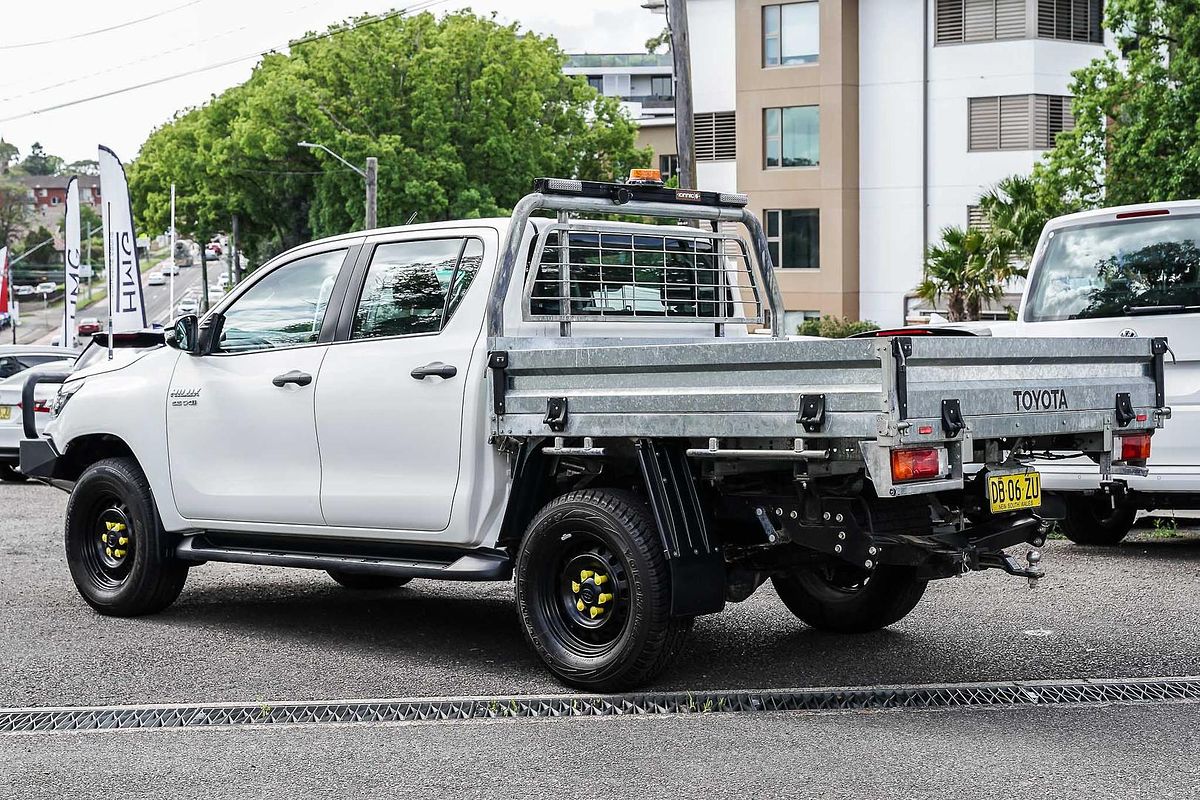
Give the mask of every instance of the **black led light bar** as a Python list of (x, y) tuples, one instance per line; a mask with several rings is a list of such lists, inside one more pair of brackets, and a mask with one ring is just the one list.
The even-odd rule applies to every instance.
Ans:
[(651, 183), (647, 184), (627, 184), (556, 178), (536, 178), (533, 183), (533, 191), (545, 194), (611, 199), (618, 206), (632, 201), (657, 202), (687, 205), (735, 207), (740, 208), (748, 205), (748, 196), (737, 193), (723, 193), (669, 188)]

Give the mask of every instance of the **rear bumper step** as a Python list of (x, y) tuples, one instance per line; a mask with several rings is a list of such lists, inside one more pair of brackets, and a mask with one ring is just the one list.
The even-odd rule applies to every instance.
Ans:
[(408, 558), (392, 555), (345, 554), (289, 551), (269, 549), (260, 546), (248, 547), (212, 543), (200, 535), (185, 537), (176, 549), (176, 556), (184, 561), (197, 562), (209, 561), (289, 567), (418, 578), (430, 578), (444, 580), (488, 581), (509, 580), (512, 574), (512, 561), (504, 554), (486, 551), (470, 551), (447, 560)]

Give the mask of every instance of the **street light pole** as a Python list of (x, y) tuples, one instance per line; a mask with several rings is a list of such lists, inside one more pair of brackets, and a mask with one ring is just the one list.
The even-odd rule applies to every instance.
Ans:
[(374, 157), (367, 157), (365, 170), (356, 166), (324, 145), (302, 141), (297, 143), (298, 146), (310, 149), (320, 149), (336, 159), (356, 173), (366, 181), (366, 206), (365, 221), (367, 230), (376, 227), (377, 219), (376, 199), (377, 195), (377, 177), (378, 159)]
[(694, 153), (694, 125), (690, 59), (690, 40), (686, 7), (686, 0), (666, 0), (667, 21), (671, 39), (671, 46), (675, 84), (675, 118), (678, 160), (679, 164), (678, 180), (680, 189), (696, 189), (696, 179)]

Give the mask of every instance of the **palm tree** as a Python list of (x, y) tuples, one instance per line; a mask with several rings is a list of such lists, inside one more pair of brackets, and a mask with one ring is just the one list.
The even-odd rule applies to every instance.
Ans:
[(1037, 197), (1037, 188), (1032, 175), (1011, 175), (998, 182), (980, 197), (979, 204), (989, 221), (991, 230), (1008, 232), (1015, 256), (1026, 261), (1032, 257), (1042, 230), (1051, 214), (1043, 208)]
[(949, 226), (942, 230), (939, 242), (930, 246), (926, 254), (923, 279), (915, 290), (916, 296), (934, 304), (945, 296), (950, 321), (978, 320), (984, 302), (1002, 297), (1004, 282), (1019, 272), (1013, 265), (1014, 239), (1010, 232), (1001, 230), (995, 231)]

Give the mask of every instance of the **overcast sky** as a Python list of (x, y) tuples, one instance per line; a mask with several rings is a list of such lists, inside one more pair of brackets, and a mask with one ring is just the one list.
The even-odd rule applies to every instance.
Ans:
[[(378, 13), (427, 0), (159, 0), (155, 2), (76, 0), (5, 0), (0, 23), (0, 137), (18, 146), (24, 157), (33, 141), (69, 161), (96, 157), (96, 144), (110, 145), (125, 162), (132, 159), (150, 132), (181, 109), (205, 102), (210, 96), (247, 79), (256, 57), (182, 78), (62, 109), (30, 113), (53, 106), (205, 67), (285, 45), (288, 40), (361, 13)], [(641, 0), (449, 0), (433, 7), (436, 13), (468, 7), (481, 14), (496, 13), (502, 22), (518, 22), (526, 29), (555, 36), (567, 52), (642, 52), (645, 41), (663, 28), (663, 18), (641, 8)]]

